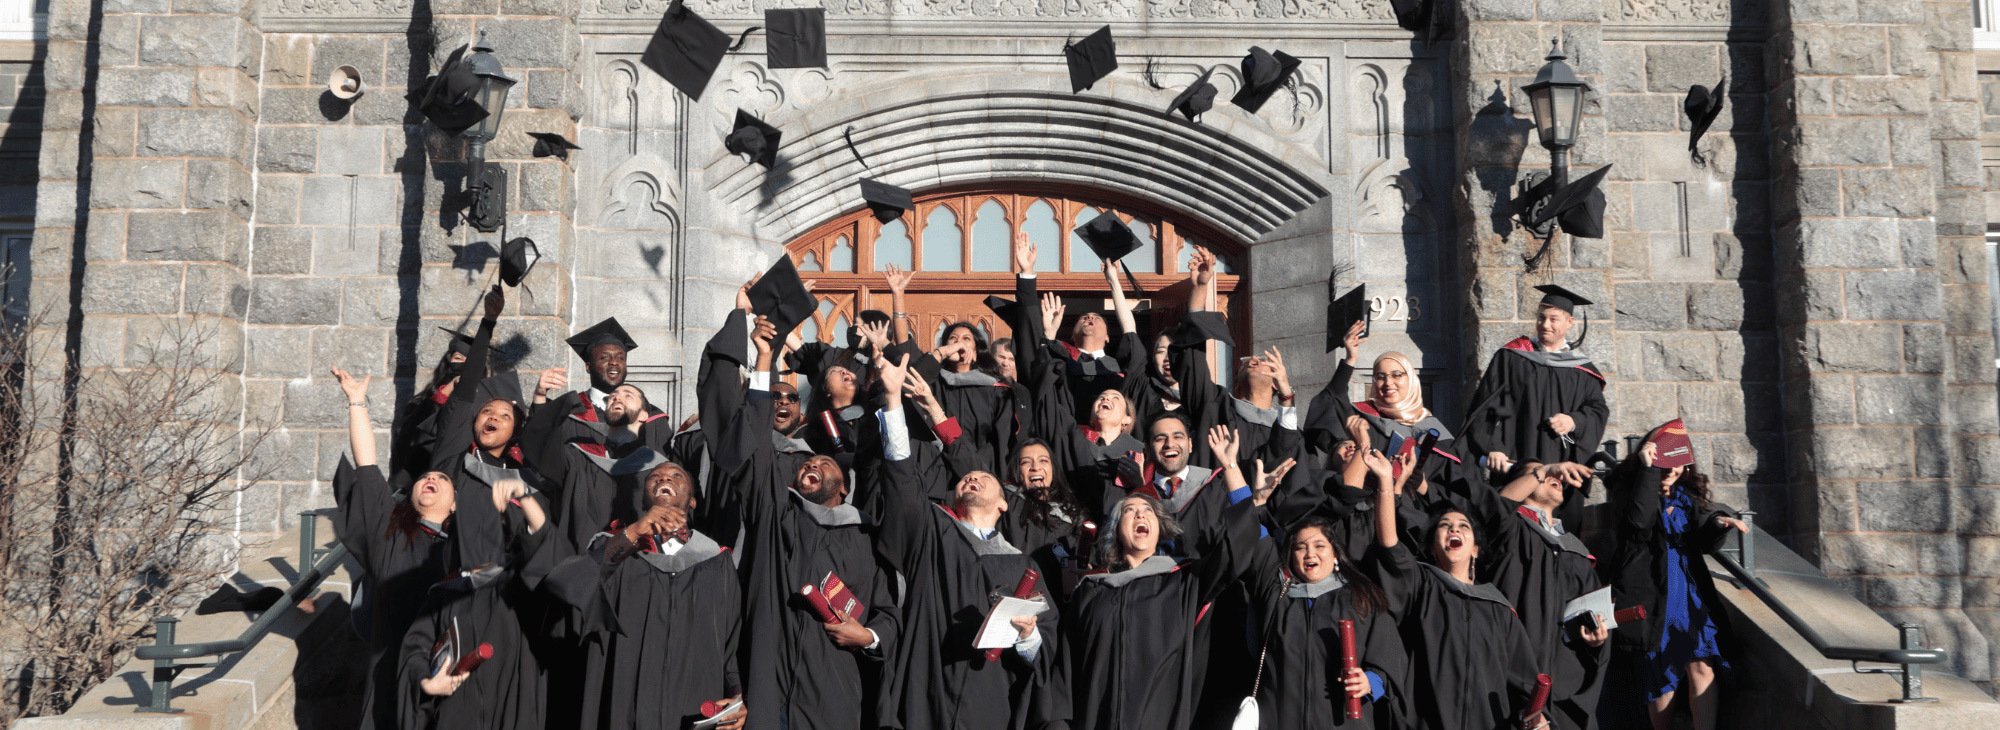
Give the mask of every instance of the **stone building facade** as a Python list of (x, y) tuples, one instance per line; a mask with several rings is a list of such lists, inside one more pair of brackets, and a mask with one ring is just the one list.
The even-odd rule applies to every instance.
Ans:
[[(1317, 391), (1335, 365), (1322, 351), (1330, 271), (1382, 298), (1422, 301), (1422, 315), (1378, 320), (1370, 350), (1400, 349), (1417, 359), (1436, 409), (1453, 421), (1493, 349), (1529, 328), (1536, 284), (1556, 282), (1596, 300), (1584, 349), (1607, 373), (1614, 435), (1685, 417), (1721, 499), (1740, 505), (1886, 615), (1919, 620), (1964, 676), (1994, 687), (2000, 615), (2000, 395), (1996, 395), (1982, 133), (2000, 114), (1994, 85), (1982, 86), (1972, 5), (1912, 0), (1472, 0), (1448, 4), (1457, 31), (1428, 45), (1397, 26), (1388, 0), (828, 0), (830, 69), (768, 69), (759, 35), (727, 60), (700, 101), (677, 93), (637, 62), (667, 0), (49, 0), (42, 61), (28, 72), (43, 87), (30, 303), (67, 314), (70, 327), (41, 333), (52, 349), (73, 341), (83, 367), (114, 367), (170, 320), (212, 324), (240, 382), (245, 426), (278, 429), (264, 458), (272, 479), (245, 492), (236, 517), (245, 536), (285, 530), (298, 509), (331, 503), (327, 480), (345, 447), (343, 404), (328, 367), (374, 376), (378, 426), (426, 380), (448, 328), (465, 324), (495, 273), (494, 238), (464, 225), (465, 146), (427, 126), (405, 97), (454, 50), (482, 32), (518, 83), (488, 158), (508, 171), (509, 236), (530, 235), (548, 257), (513, 295), (497, 341), (520, 371), (577, 365), (559, 339), (612, 314), (638, 337), (632, 377), (677, 419), (690, 413), (696, 356), (740, 284), (808, 232), (861, 206), (855, 180), (865, 174), (919, 192), (990, 186), (1088, 191), (1169, 211), (1209, 232), (1244, 284), (1243, 345), (1283, 347), (1299, 388)], [(1560, 238), (1538, 272), (1522, 268), (1538, 243), (1509, 221), (1519, 179), (1547, 165), (1522, 91), (1557, 38), (1590, 88), (1575, 169), (1611, 165), (1604, 239)], [(1235, 66), (1252, 44), (1303, 58), (1298, 84), (1255, 115), (1224, 103), (1242, 80)], [(1123, 67), (1086, 93), (1069, 93), (1060, 47), (1107, 23), (1116, 35)], [(769, 174), (724, 152), (721, 141), (739, 107), (782, 129), (781, 165)], [(1727, 78), (1728, 107), (1692, 155), (1681, 95)], [(811, 6), (807, 0), (689, 0), (689, 5), (731, 33), (760, 23), (765, 6)], [(1222, 93), (1199, 124), (1161, 113), (1175, 93), (1210, 65)], [(567, 160), (531, 157), (527, 130), (561, 132), (583, 146)], [(343, 64), (360, 69), (367, 92), (349, 104), (326, 93), (328, 74)]]

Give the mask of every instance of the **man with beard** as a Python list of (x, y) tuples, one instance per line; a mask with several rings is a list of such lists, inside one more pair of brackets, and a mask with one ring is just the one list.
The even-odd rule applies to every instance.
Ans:
[[(636, 385), (625, 383), (612, 388), (605, 400), (604, 421), (583, 420), (583, 411), (546, 408), (537, 410), (524, 431), (523, 448), (547, 485), (561, 485), (556, 518), (571, 552), (582, 551), (596, 532), (613, 520), (629, 524), (646, 510), (641, 487), (646, 472), (668, 460), (658, 447), (670, 436), (669, 418), (650, 415), (643, 394)], [(580, 434), (566, 439), (558, 438), (563, 433)]]
[[(742, 697), (737, 661), (742, 598), (731, 553), (711, 537), (686, 528), (686, 516), (697, 503), (689, 473), (670, 461), (651, 470), (646, 481), (647, 512), (628, 525), (615, 521), (591, 538), (585, 553), (569, 557), (550, 574), (543, 588), (570, 607), (583, 646), (581, 706), (572, 725), (555, 718), (551, 725), (624, 729), (680, 727), (702, 717), (703, 702), (724, 706)], [(726, 716), (717, 730), (740, 730), (747, 716), (740, 708)]]
[[(996, 655), (974, 646), (993, 594), (1010, 595), (1036, 569), (1032, 561), (1000, 534), (999, 524), (1009, 505), (998, 479), (986, 471), (970, 471), (949, 488), (950, 505), (935, 504), (926, 496), (945, 491), (952, 472), (935, 445), (913, 441), (902, 408), (904, 388), (923, 380), (911, 372), (907, 353), (898, 364), (883, 363), (878, 370), (887, 401), (879, 416), (887, 477), (882, 481), (886, 518), (878, 546), (909, 583), (896, 664), (896, 685), (885, 692), (884, 723), (909, 730), (1023, 730), (1066, 721), (1068, 716), (1032, 718), (1036, 690), (1056, 675), (1054, 610), (1012, 620), (1014, 642)], [(934, 419), (943, 414), (934, 406), (925, 408)]]
[[(856, 730), (873, 727), (884, 656), (893, 651), (900, 622), (887, 577), (876, 561), (873, 543), (875, 521), (845, 501), (848, 488), (845, 471), (830, 457), (815, 454), (791, 473), (777, 471), (778, 462), (768, 431), (773, 409), (769, 386), (776, 328), (760, 316), (755, 327), (756, 368), (737, 408), (703, 406), (704, 427), (723, 489), (734, 490), (742, 501), (743, 533), (738, 541), (746, 607), (743, 660), (745, 699), (750, 704), (749, 730)], [(804, 589), (823, 596), (836, 589), (832, 621), (821, 620)], [(848, 605), (841, 593), (851, 595), (855, 603)]]

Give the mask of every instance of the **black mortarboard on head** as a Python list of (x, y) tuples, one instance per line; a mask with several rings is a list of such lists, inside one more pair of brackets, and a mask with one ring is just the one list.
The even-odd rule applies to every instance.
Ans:
[(757, 281), (747, 292), (754, 314), (767, 318), (776, 329), (773, 342), (780, 345), (800, 323), (809, 319), (818, 302), (807, 289), (789, 255), (784, 253)]
[(475, 340), (472, 336), (465, 335), (451, 328), (439, 327), (440, 330), (449, 334), (452, 340), (447, 344), (448, 352), (453, 352), (469, 356)]
[(610, 317), (564, 340), (579, 357), (587, 363), (591, 361), (591, 352), (593, 348), (605, 344), (618, 344), (628, 351), (637, 349), (638, 345), (622, 327), (614, 317)]
[(674, 0), (665, 14), (641, 57), (642, 63), (692, 99), (698, 101), (731, 45), (729, 36), (697, 13), (685, 7), (682, 0)]
[(1576, 307), (1591, 305), (1593, 301), (1583, 297), (1559, 285), (1551, 284), (1534, 286), (1535, 290), (1542, 291), (1544, 295), (1539, 304), (1554, 307), (1574, 316)]
[(1063, 48), (1074, 93), (1088, 89), (1117, 68), (1116, 48), (1110, 26), (1106, 25), (1080, 41), (1066, 44)]
[(525, 409), (527, 405), (516, 370), (498, 370), (479, 382), (476, 393), (476, 403), (480, 405), (496, 400), (503, 400)]
[(1214, 69), (1211, 67), (1204, 70), (1196, 80), (1176, 96), (1168, 108), (1169, 113), (1179, 112), (1190, 121), (1197, 121), (1199, 116), (1213, 108), (1213, 102), (1218, 90), (1209, 80)]
[(1203, 341), (1214, 340), (1229, 342), (1232, 338), (1229, 326), (1223, 313), (1208, 310), (1189, 311), (1184, 317), (1181, 324), (1183, 328), (1200, 336)]
[(758, 164), (768, 168), (773, 167), (782, 135), (779, 130), (744, 110), (738, 108), (733, 130), (725, 139), (725, 147), (729, 152), (746, 157), (746, 162)]
[(539, 158), (551, 156), (567, 160), (569, 150), (582, 150), (580, 146), (576, 145), (560, 134), (544, 132), (528, 132), (536, 141), (532, 150), (533, 157)]
[(1727, 95), (1727, 80), (1726, 76), (1712, 89), (1699, 85), (1692, 85), (1683, 100), (1683, 107), (1691, 123), (1690, 152), (1695, 151), (1698, 142), (1722, 111)]
[(1548, 203), (1529, 223), (1538, 226), (1554, 217), (1562, 229), (1574, 236), (1586, 238), (1601, 238), (1603, 234), (1602, 217), (1606, 201), (1600, 185), (1612, 166), (1606, 165), (1585, 176), (1560, 187), (1550, 194)]
[(437, 74), (430, 81), (419, 109), (432, 124), (449, 135), (456, 136), (488, 116), (489, 112), (478, 102), (479, 78), (464, 58), (469, 46), (454, 51)]
[(1288, 78), (1302, 62), (1282, 51), (1268, 52), (1260, 47), (1253, 46), (1241, 63), (1243, 86), (1233, 98), (1231, 103), (1255, 114), (1277, 90), (1285, 85)]
[(1325, 319), (1329, 326), (1326, 335), (1326, 353), (1345, 347), (1345, 335), (1356, 321), (1364, 323), (1362, 337), (1368, 336), (1369, 328), (1366, 285), (1362, 284), (1330, 302)]
[(826, 68), (828, 64), (825, 37), (825, 10), (821, 8), (800, 8), (796, 9), (768, 9), (764, 12), (767, 35), (767, 62), (771, 69), (804, 68)]
[(914, 209), (913, 195), (909, 190), (871, 179), (864, 178), (860, 182), (862, 196), (879, 222), (886, 224), (902, 216), (904, 212)]
[(539, 260), (540, 256), (539, 250), (533, 240), (524, 236), (506, 242), (502, 247), (500, 259), (502, 281), (509, 287), (518, 287)]

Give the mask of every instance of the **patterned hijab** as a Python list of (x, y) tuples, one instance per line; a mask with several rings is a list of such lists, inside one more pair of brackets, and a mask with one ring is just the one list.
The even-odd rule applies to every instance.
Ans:
[[(1369, 402), (1385, 417), (1405, 425), (1413, 425), (1430, 416), (1422, 401), (1421, 390), (1417, 383), (1415, 366), (1408, 357), (1398, 352), (1388, 352), (1379, 356), (1375, 362), (1375, 379), (1369, 390)], [(1383, 382), (1383, 361), (1392, 361), (1402, 366), (1408, 382), (1403, 385), (1401, 399), (1394, 402), (1385, 401), (1378, 394), (1379, 385)]]

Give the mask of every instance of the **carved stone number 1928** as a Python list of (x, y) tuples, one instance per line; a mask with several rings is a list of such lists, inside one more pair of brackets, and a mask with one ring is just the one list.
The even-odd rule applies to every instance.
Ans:
[(1370, 320), (1407, 321), (1416, 321), (1422, 314), (1418, 297), (1393, 296), (1385, 297), (1370, 297)]

